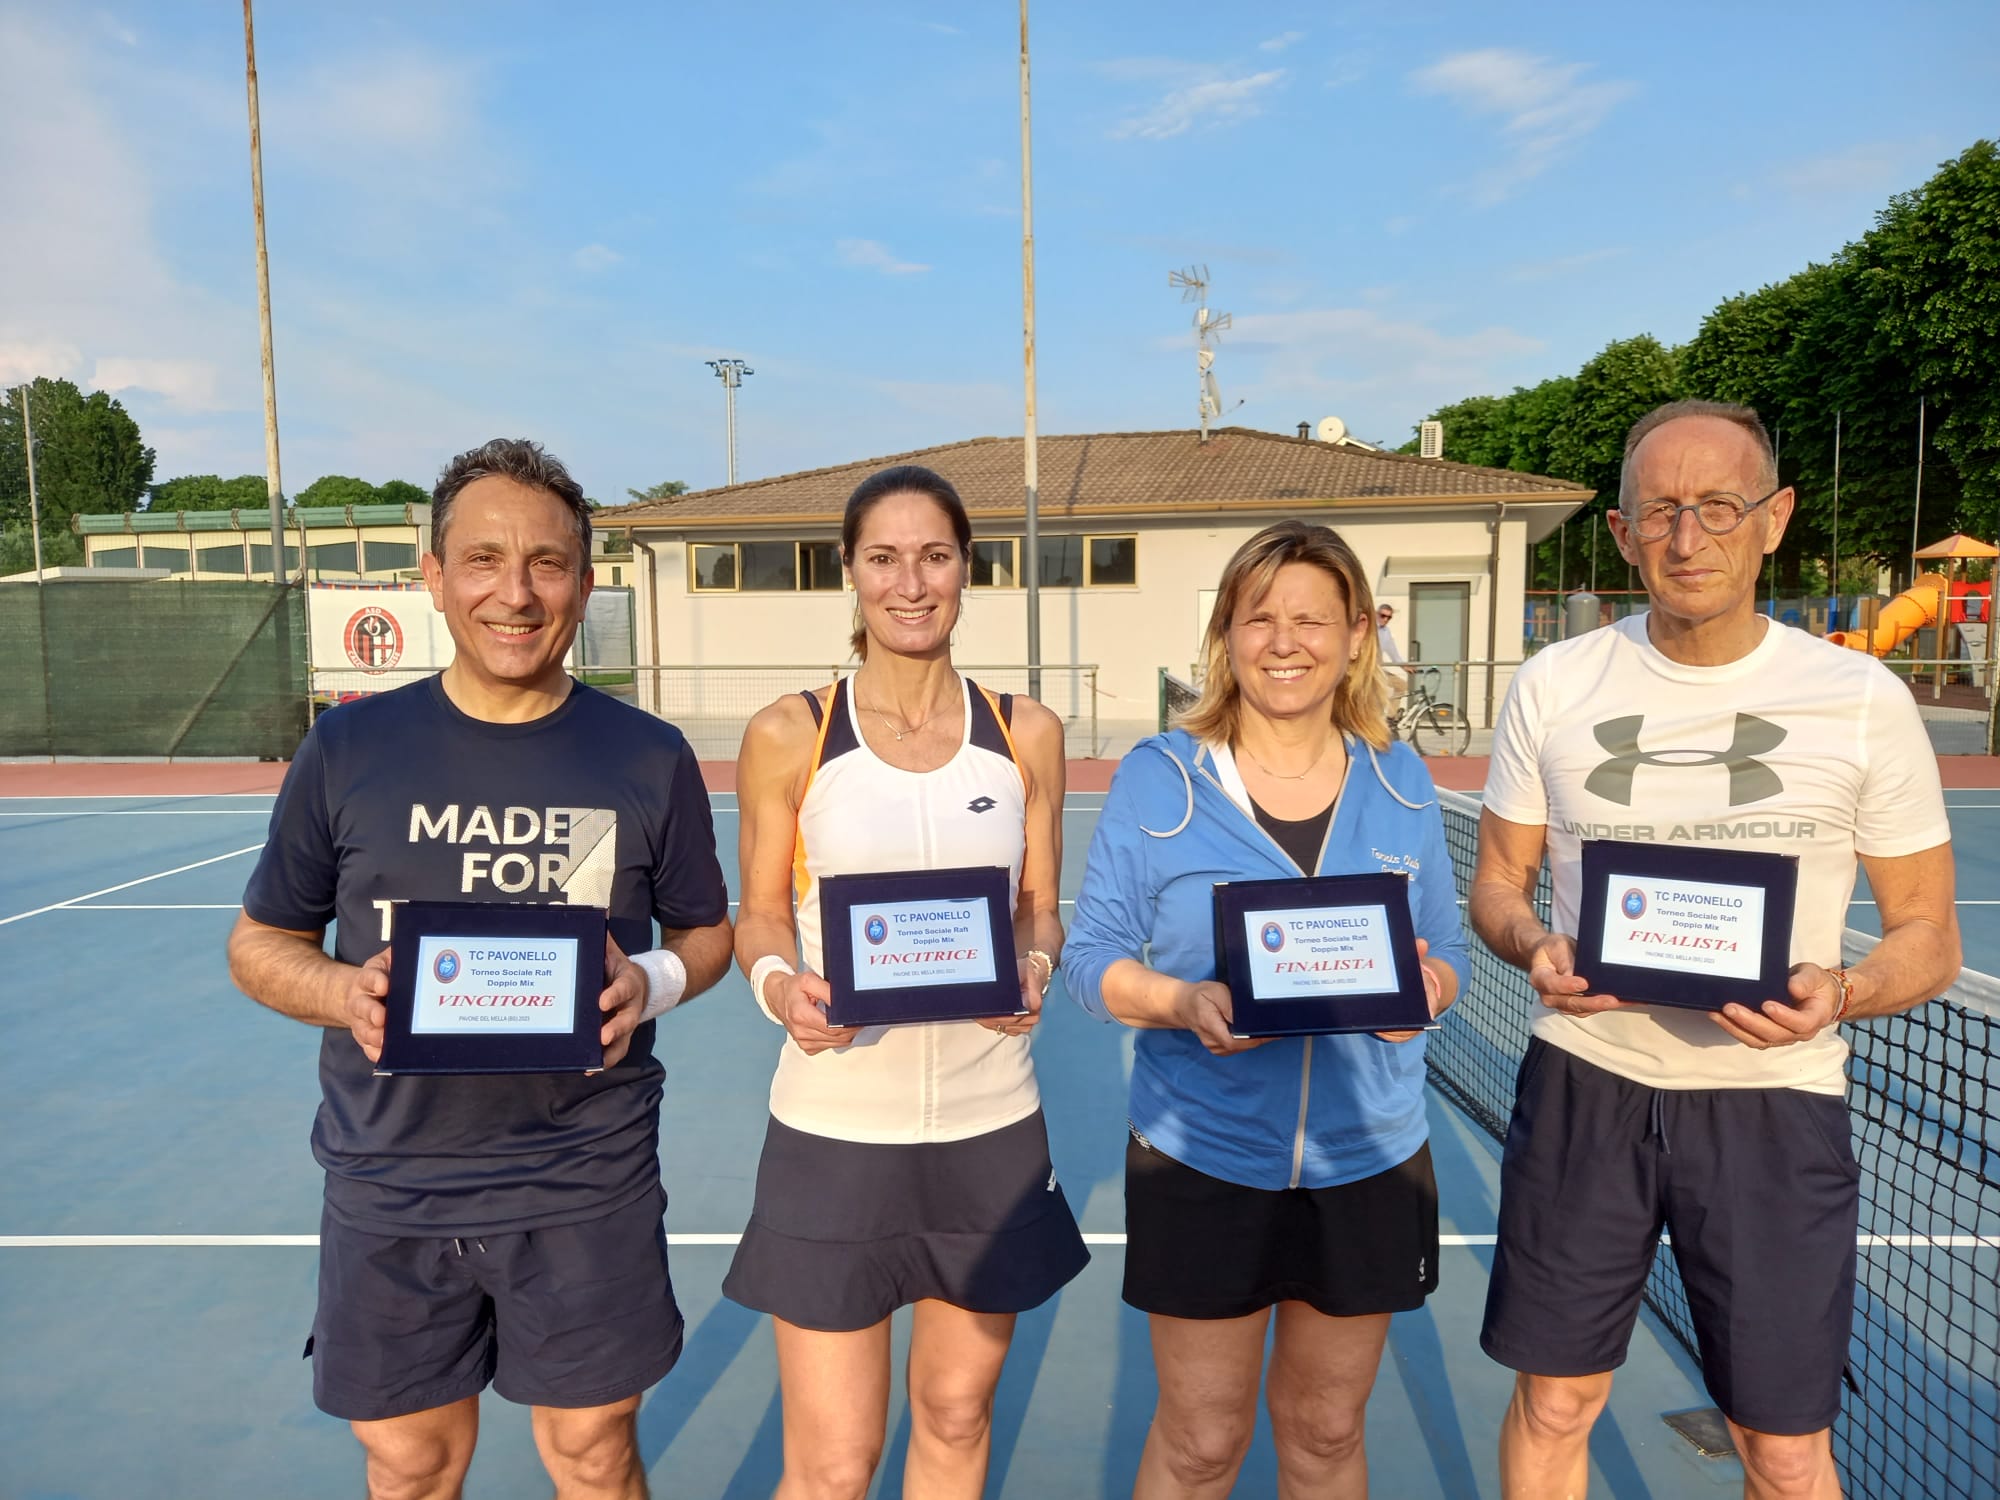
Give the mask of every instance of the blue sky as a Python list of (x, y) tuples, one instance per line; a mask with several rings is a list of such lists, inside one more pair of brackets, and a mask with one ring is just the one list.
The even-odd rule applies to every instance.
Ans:
[[(736, 354), (753, 365), (738, 402), (743, 478), (1021, 429), (1017, 13), (1013, 4), (690, 4), (261, 0), (257, 20), (284, 474), (291, 492), (327, 471), (428, 482), (449, 453), (499, 433), (540, 437), (605, 501), (662, 478), (722, 482), (722, 391), (702, 360)], [(1033, 16), (1040, 429), (1049, 433), (1191, 427), (1196, 417), (1191, 312), (1167, 286), (1169, 269), (1206, 262), (1214, 308), (1235, 315), (1216, 366), (1231, 421), (1278, 431), (1336, 413), (1360, 436), (1399, 443), (1435, 404), (1568, 372), (1609, 340), (1643, 332), (1680, 342), (1720, 298), (1787, 275), (1865, 231), (1876, 208), (2000, 122), (2000, 8), (1989, 3), (1627, 6), (1382, 3), (1247, 6), (1043, 1)], [(41, 372), (116, 391), (159, 451), (159, 476), (263, 469), (240, 19), (234, 3), (0, 3), (0, 384)]]

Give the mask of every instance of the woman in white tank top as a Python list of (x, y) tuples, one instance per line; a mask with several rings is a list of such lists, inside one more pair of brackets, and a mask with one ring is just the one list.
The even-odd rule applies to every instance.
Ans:
[[(751, 721), (738, 763), (742, 877), (735, 952), (766, 1015), (785, 1029), (752, 1216), (724, 1285), (728, 1296), (774, 1316), (783, 1402), (786, 1472), (778, 1496), (864, 1493), (884, 1445), (890, 1373), (889, 1317), (899, 1306), (914, 1306), (908, 1370), (912, 1427), (902, 1492), (915, 1497), (978, 1496), (984, 1483), (992, 1399), (1017, 1314), (1052, 1296), (1089, 1258), (1050, 1164), (1028, 1044), (1063, 938), (1056, 912), (1064, 770), (1062, 724), (1037, 702), (991, 694), (954, 671), (949, 648), (968, 574), (971, 527), (955, 489), (933, 471), (907, 465), (871, 476), (847, 502), (841, 554), (857, 595), (859, 671), (833, 688), (781, 698)], [(819, 882), (825, 876), (978, 865), (1008, 869), (1023, 1014), (984, 1020), (853, 1028), (829, 1026), (821, 964)]]

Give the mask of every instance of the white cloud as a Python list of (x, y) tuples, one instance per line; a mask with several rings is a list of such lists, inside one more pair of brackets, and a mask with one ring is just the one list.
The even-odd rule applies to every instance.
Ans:
[(577, 269), (586, 273), (601, 272), (622, 262), (624, 256), (600, 243), (593, 243), (577, 249), (571, 256), (571, 262)]
[(1875, 197), (1913, 184), (1902, 179), (1915, 166), (1920, 180), (1926, 153), (1914, 151), (1907, 143), (1880, 142), (1859, 144), (1781, 167), (1773, 175), (1778, 186), (1804, 196), (1859, 194)]
[(836, 253), (841, 263), (850, 267), (872, 270), (889, 275), (902, 275), (926, 272), (932, 268), (927, 264), (904, 261), (895, 256), (886, 245), (876, 240), (847, 238), (836, 242)]
[(1568, 149), (1601, 126), (1613, 108), (1634, 93), (1637, 85), (1623, 81), (1584, 81), (1590, 64), (1558, 62), (1512, 49), (1490, 48), (1452, 54), (1410, 76), (1419, 93), (1445, 96), (1472, 116), (1499, 117), (1508, 155), (1505, 161), (1479, 174), (1464, 188), (1476, 202), (1497, 203), (1552, 166)]
[(1209, 77), (1172, 89), (1153, 106), (1120, 122), (1111, 132), (1113, 139), (1167, 139), (1184, 133), (1195, 126), (1241, 121), (1261, 113), (1265, 96), (1288, 75), (1281, 68), (1238, 77)]
[(137, 47), (141, 39), (134, 29), (109, 12), (101, 11), (96, 14), (95, 19), (98, 30), (109, 38), (126, 47)]
[(0, 391), (40, 376), (54, 379), (71, 378), (81, 366), (81, 355), (74, 346), (48, 339), (14, 341), (0, 340)]
[[(1216, 369), (1227, 399), (1246, 401), (1245, 420), (1289, 431), (1291, 423), (1337, 412), (1353, 430), (1370, 439), (1398, 440), (1413, 418), (1470, 391), (1505, 388), (1525, 376), (1524, 360), (1545, 350), (1542, 341), (1501, 325), (1451, 333), (1413, 316), (1370, 307), (1325, 307), (1236, 316)], [(1184, 351), (1185, 339), (1159, 341), (1161, 350)]]
[(963, 34), (960, 28), (944, 23), (926, 20), (919, 23), (922, 28), (941, 35), (959, 36)]
[(219, 372), (215, 363), (198, 360), (109, 356), (98, 358), (88, 383), (94, 388), (115, 395), (136, 390), (157, 394), (176, 410), (195, 412), (228, 409), (218, 400)]
[(1517, 282), (1537, 282), (1566, 277), (1589, 266), (1622, 256), (1629, 253), (1629, 247), (1608, 247), (1518, 264), (1507, 273), (1510, 280)]
[(1290, 30), (1259, 43), (1259, 50), (1269, 52), (1281, 52), (1305, 38), (1306, 32)]

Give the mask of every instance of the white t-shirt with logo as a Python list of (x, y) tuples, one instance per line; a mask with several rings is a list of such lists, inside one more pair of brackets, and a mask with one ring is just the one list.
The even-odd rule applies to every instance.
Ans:
[[(1935, 758), (1910, 691), (1873, 657), (1772, 622), (1750, 654), (1725, 666), (1699, 667), (1677, 664), (1651, 646), (1643, 613), (1538, 652), (1518, 672), (1499, 716), (1484, 803), (1508, 822), (1546, 826), (1557, 933), (1577, 933), (1583, 838), (1786, 853), (1800, 859), (1790, 961), (1837, 965), (1859, 856), (1894, 858), (1935, 847), (1951, 839)], [(1829, 1094), (1843, 1093), (1846, 1043), (1832, 1027), (1802, 1045), (1760, 1050), (1740, 1044), (1702, 1011), (1647, 1007), (1577, 1019), (1546, 1008), (1533, 1024), (1536, 1036), (1623, 1077), (1657, 1088), (1789, 1087)]]

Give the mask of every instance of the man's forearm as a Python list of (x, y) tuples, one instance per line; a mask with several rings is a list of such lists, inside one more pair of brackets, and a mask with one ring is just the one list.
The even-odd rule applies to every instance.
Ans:
[(1508, 886), (1475, 884), (1468, 899), (1468, 917), (1475, 933), (1495, 955), (1518, 968), (1526, 970), (1532, 966), (1534, 952), (1549, 935), (1549, 930), (1536, 915), (1530, 902), (1518, 889)]
[(1942, 923), (1927, 919), (1914, 919), (1894, 927), (1862, 960), (1847, 970), (1852, 993), (1844, 1019), (1897, 1014), (1941, 995), (1958, 976), (1962, 963), (1962, 946), (1956, 922)]
[(731, 961), (734, 937), (731, 925), (726, 918), (717, 925), (692, 929), (671, 929), (662, 931), (661, 946), (674, 953), (681, 961), (686, 973), (686, 985), (681, 998), (684, 1002), (712, 987), (728, 969)]
[(350, 1023), (343, 1001), (348, 967), (335, 960), (309, 938), (273, 929), (240, 925), (229, 942), (228, 956), (231, 978), (244, 993), (274, 1011), (308, 1024), (345, 1029)]

